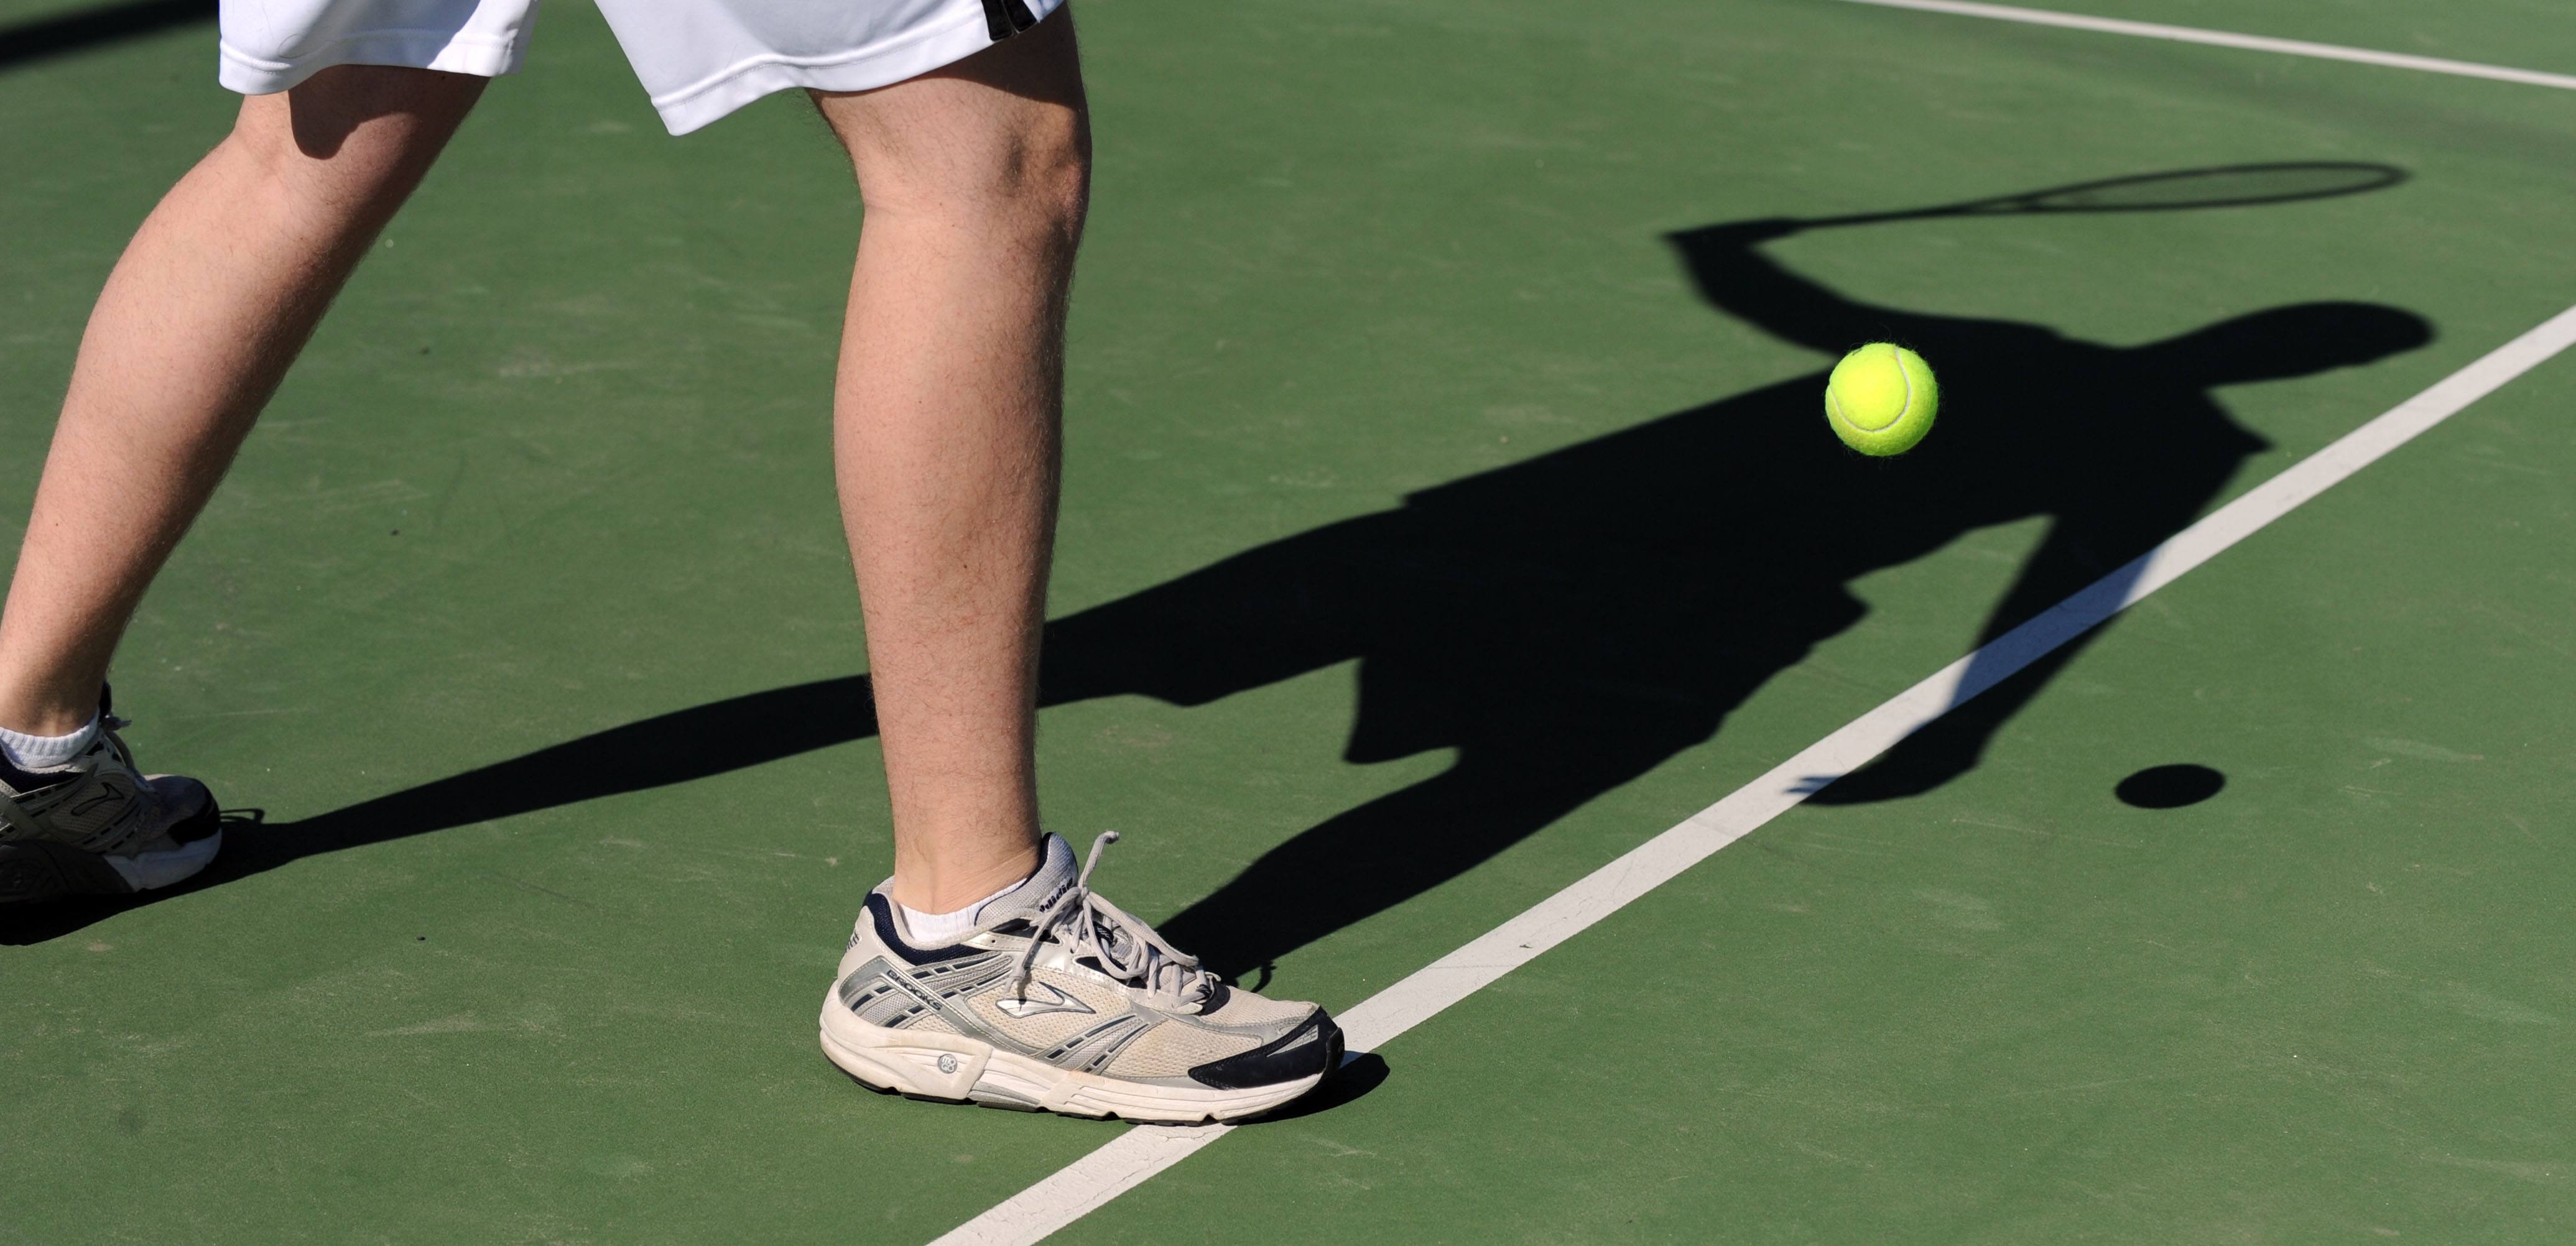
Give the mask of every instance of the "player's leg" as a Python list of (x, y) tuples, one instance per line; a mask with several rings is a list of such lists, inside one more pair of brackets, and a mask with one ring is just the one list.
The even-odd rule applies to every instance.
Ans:
[[(1050, 0), (845, 0), (829, 6), (778, 5), (767, 0), (600, 0), (669, 129), (689, 132), (772, 90), (808, 88), (851, 154), (866, 205), (836, 392), (836, 456), (843, 509), (862, 593), (873, 687), (894, 812), (896, 874), (868, 895), (821, 1011), (822, 1048), (840, 1067), (869, 1084), (918, 1096), (1152, 1120), (1228, 1119), (1270, 1109), (1312, 1088), (1339, 1062), (1341, 1034), (1320, 1008), (1231, 988), (1091, 891), (1066, 842), (1038, 831), (1033, 759), (1035, 672), (1056, 497), (1065, 298), (1088, 193), (1088, 132), (1070, 15)], [(704, 8), (703, 20), (671, 21), (674, 9)]]
[[(234, 131), (180, 181), (147, 219), (115, 267), (88, 323), (0, 622), (0, 728), (11, 732), (0, 778), (0, 844), (43, 839), (110, 856), (130, 855), (153, 813), (136, 810), (129, 758), (95, 733), (102, 683), (117, 640), (151, 579), (211, 493), (268, 396), (377, 231), (401, 204), (480, 93), (484, 78), (405, 68), (346, 65), (318, 72), (286, 93), (246, 98)], [(0, 877), (0, 899), (30, 899), (65, 890), (120, 890), (112, 876), (48, 847), (44, 862), (21, 863), (14, 887)], [(123, 881), (136, 888), (176, 880), (128, 872)]]
[(928, 1097), (1152, 1120), (1230, 1119), (1266, 1111), (1310, 1090), (1339, 1062), (1341, 1032), (1320, 1008), (1230, 988), (1134, 919), (1093, 896), (1065, 841), (1038, 831), (1032, 755), (1037, 649), (1055, 508), (1065, 300), (1087, 195), (1088, 139), (1069, 14), (1059, 13), (952, 67), (874, 92), (822, 97), (823, 110), (852, 153), (866, 206), (839, 376), (836, 436), (843, 508), (859, 576), (897, 839), (896, 875), (870, 895), (822, 1012), (823, 1049), (842, 1068), (872, 1085)]
[(206, 500), (262, 406), (369, 242), (411, 190), (479, 93), (482, 78), (392, 67), (343, 66), (323, 71), (287, 93), (245, 99), (235, 129), (177, 184), (144, 223), (115, 267), (87, 326), (0, 624), (0, 728), (48, 735), (76, 729), (91, 717), (111, 652), (149, 580)]
[(818, 104), (852, 155), (865, 207), (838, 375), (835, 424), (841, 502), (859, 580), (896, 836), (895, 897), (919, 913), (950, 914), (1026, 877), (1038, 866), (1040, 843), (1033, 768), (1035, 670), (1055, 512), (1065, 301), (1087, 196), (1088, 131), (1069, 15), (1062, 14), (951, 67), (876, 91), (817, 95)]

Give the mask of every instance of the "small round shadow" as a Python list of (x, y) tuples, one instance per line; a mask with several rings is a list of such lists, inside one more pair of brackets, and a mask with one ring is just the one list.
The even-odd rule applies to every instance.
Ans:
[(2114, 789), (2115, 797), (2130, 806), (2147, 809), (2171, 809), (2197, 804), (2217, 794), (2225, 785), (2226, 777), (2216, 769), (2196, 764), (2182, 763), (2145, 768), (2122, 780)]

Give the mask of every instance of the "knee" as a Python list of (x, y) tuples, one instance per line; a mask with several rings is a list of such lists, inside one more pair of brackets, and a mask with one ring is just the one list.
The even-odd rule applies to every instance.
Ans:
[(333, 210), (395, 206), (416, 186), (479, 95), (485, 80), (464, 75), (380, 66), (339, 66), (324, 71), (284, 93), (247, 99), (227, 143), (264, 188), (299, 206)]
[(1078, 242), (1087, 213), (1091, 175), (1091, 140), (1086, 116), (1080, 110), (1052, 110), (1050, 120), (1020, 146), (1008, 175), (1001, 182), (999, 188), (1026, 223), (1071, 247)]
[(870, 220), (901, 219), (942, 229), (955, 228), (1066, 252), (1078, 244), (1087, 209), (1091, 169), (1091, 143), (1086, 114), (1077, 105), (1024, 108), (1000, 124), (962, 125), (938, 134), (915, 135), (897, 151), (852, 149), (863, 203)]

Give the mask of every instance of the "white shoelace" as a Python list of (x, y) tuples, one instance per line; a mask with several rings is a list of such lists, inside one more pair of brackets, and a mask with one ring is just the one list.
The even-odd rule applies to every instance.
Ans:
[(1016, 960), (1016, 988), (1024, 998), (1040, 945), (1050, 932), (1076, 958), (1089, 954), (1111, 976), (1140, 985), (1159, 1001), (1168, 1000), (1176, 1007), (1190, 1007), (1205, 1002), (1221, 978), (1201, 968), (1198, 959), (1175, 949), (1145, 924), (1092, 892), (1087, 883), (1106, 846), (1120, 839), (1114, 830), (1098, 835), (1075, 882), (1038, 913), (1032, 935)]

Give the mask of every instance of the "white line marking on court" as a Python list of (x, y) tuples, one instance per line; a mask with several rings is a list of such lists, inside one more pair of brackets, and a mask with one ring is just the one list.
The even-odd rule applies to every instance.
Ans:
[[(2235, 544), (2521, 374), (2576, 344), (2576, 307), (2572, 307), (2308, 457), (2185, 529), (2137, 559), (1820, 740), (1757, 779), (1488, 933), (1362, 1002), (1341, 1018), (1352, 1052), (1374, 1049), (1604, 918), (1795, 806), (1830, 779), (1849, 773), (1947, 712)], [(1135, 1127), (936, 1240), (931, 1246), (1026, 1246), (1042, 1239), (1236, 1129), (1235, 1125)]]
[(2247, 35), (2197, 28), (2096, 17), (1960, 0), (1847, 0), (1852, 3), (1924, 11), (2240, 49), (2262, 51), (2564, 89), (2576, 90), (2576, 76), (2288, 39)]

